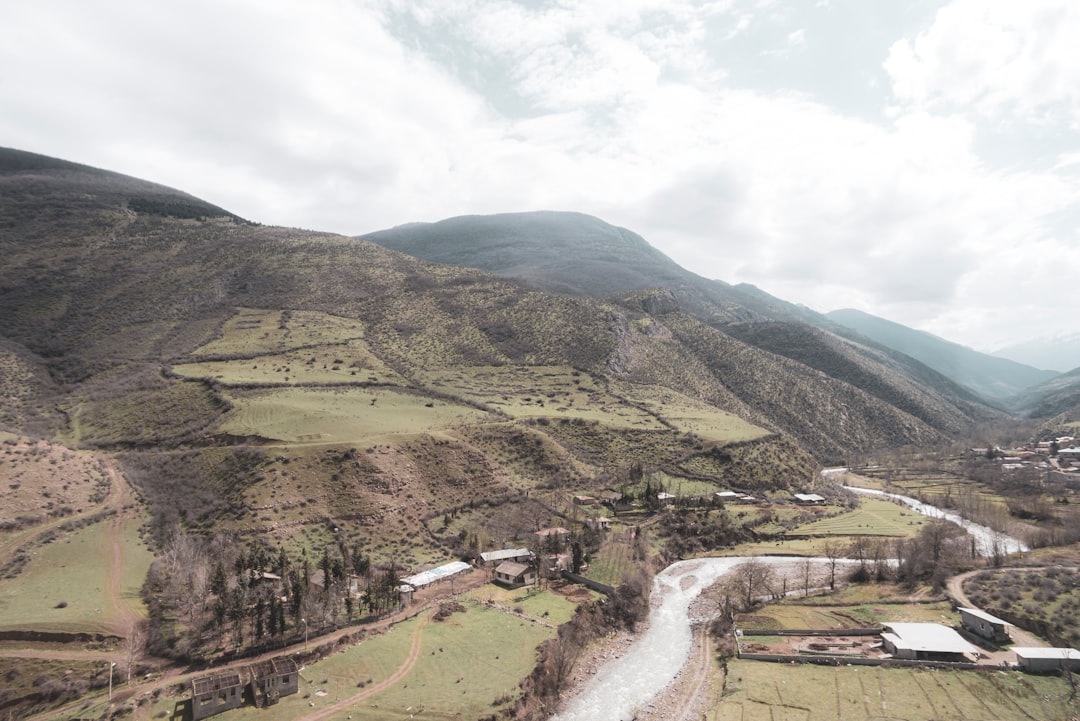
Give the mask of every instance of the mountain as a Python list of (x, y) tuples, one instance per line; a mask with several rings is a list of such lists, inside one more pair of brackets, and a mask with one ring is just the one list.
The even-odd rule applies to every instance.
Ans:
[[(181, 191), (98, 169), (9, 149), (0, 151), (0, 429), (115, 456), (152, 512), (154, 533), (163, 538), (177, 525), (201, 532), (251, 534), (281, 542), (301, 533), (304, 545), (325, 542), (326, 528), (337, 528), (379, 560), (414, 565), (459, 552), (465, 536), (504, 542), (573, 514), (570, 494), (632, 484), (634, 467), (698, 488), (787, 489), (812, 486), (819, 463), (838, 463), (882, 449), (945, 442), (1000, 414), (949, 387), (924, 366), (807, 324), (780, 302), (687, 274), (632, 234), (580, 216), (542, 216), (566, 232), (525, 263), (513, 242), (500, 252), (498, 223), (490, 221), (485, 243), (530, 282), (415, 258), (362, 239), (256, 224)], [(562, 293), (541, 289), (554, 271), (562, 276)], [(604, 278), (604, 297), (582, 291)], [(485, 224), (461, 221), (460, 235)], [(393, 230), (401, 237), (426, 225)], [(656, 289), (662, 273), (672, 289)]]
[(1000, 401), (1013, 397), (1025, 389), (1050, 380), (1058, 374), (1053, 371), (1045, 371), (1013, 361), (984, 354), (924, 332), (853, 309), (831, 311), (827, 317), (854, 330), (870, 339), (915, 358), (953, 380), (970, 388), (984, 397)]
[(1030, 340), (1000, 348), (994, 351), (992, 355), (1037, 367), (1063, 371), (1067, 369), (1080, 367), (1080, 333), (1064, 333)]
[(1028, 389), (1020, 396), (1012, 400), (1011, 406), (1018, 412), (1033, 418), (1046, 419), (1056, 419), (1058, 427), (1068, 423), (1075, 424), (1080, 421), (1080, 367), (1069, 372), (1059, 375), (1043, 383)]
[[(636, 303), (668, 296), (670, 305), (723, 333), (773, 355), (784, 357), (841, 382), (852, 385), (948, 434), (975, 418), (993, 417), (977, 394), (912, 358), (892, 351), (807, 308), (788, 303), (749, 285), (735, 286), (701, 277), (680, 267), (636, 234), (584, 214), (547, 211), (450, 218), (436, 223), (416, 223), (366, 234), (360, 238), (430, 261), (479, 268), (550, 292)], [(660, 287), (664, 293), (648, 293)]]

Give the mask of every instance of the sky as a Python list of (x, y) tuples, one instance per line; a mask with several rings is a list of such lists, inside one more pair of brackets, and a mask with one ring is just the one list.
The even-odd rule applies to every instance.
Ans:
[(1080, 264), (1080, 53), (1080, 4), (1071, 0), (379, 0), (36, 0), (0, 3), (0, 145), (81, 162), (175, 187), (262, 223), (356, 235), (413, 221), (434, 221), (458, 215), (547, 209), (581, 211), (634, 231), (687, 269), (729, 283), (751, 283), (776, 296), (823, 312), (853, 307), (984, 351), (1047, 335), (1080, 332), (1076, 301)]

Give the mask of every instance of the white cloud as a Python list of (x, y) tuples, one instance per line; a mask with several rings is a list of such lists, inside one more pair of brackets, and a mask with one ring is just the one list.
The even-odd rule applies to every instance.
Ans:
[[(895, 112), (884, 123), (855, 118), (797, 91), (735, 86), (713, 52), (715, 44), (761, 42), (747, 62), (786, 42), (791, 63), (828, 39), (819, 24), (804, 32), (783, 3), (560, 2), (525, 5), (505, 0), (397, 0), (380, 3), (302, 4), (299, 0), (135, 3), (122, 0), (42, 0), (0, 5), (0, 137), (8, 144), (128, 173), (178, 187), (258, 221), (350, 233), (461, 214), (550, 208), (584, 211), (630, 228), (696, 273), (733, 282), (750, 281), (780, 297), (824, 310), (852, 305), (965, 342), (1001, 345), (1026, 330), (1036, 311), (1071, 293), (1072, 280), (1060, 269), (1080, 267), (1075, 230), (1053, 218), (1075, 212), (1079, 195), (1075, 146), (1057, 148), (1043, 170), (996, 169), (979, 154), (985, 118), (1038, 120), (1073, 107), (1066, 59), (1041, 10), (1028, 17), (1010, 5), (979, 12), (980, 3), (956, 2), (943, 9), (920, 35), (879, 48), (893, 82)], [(1043, 50), (995, 36), (1009, 16), (1019, 38), (1043, 38)], [(777, 36), (754, 40), (760, 24), (782, 28)], [(1005, 69), (997, 48), (1020, 66)], [(1013, 72), (998, 86), (994, 73)]]
[(959, 110), (998, 120), (1016, 120), (1033, 123), (1064, 122), (1080, 129), (1080, 66), (1076, 59), (1076, 43), (1080, 33), (1080, 5), (1070, 0), (955, 0), (938, 12), (931, 27), (914, 38), (895, 42), (884, 65), (892, 79), (894, 95), (902, 105), (935, 110)]

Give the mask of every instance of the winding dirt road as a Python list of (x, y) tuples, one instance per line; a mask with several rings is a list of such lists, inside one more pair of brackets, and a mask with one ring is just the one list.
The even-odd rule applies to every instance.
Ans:
[(357, 704), (392, 687), (406, 676), (412, 669), (419, 659), (422, 647), (422, 634), (433, 613), (429, 610), (421, 619), (413, 635), (409, 653), (402, 665), (384, 680), (367, 687), (362, 691), (350, 697), (337, 702), (325, 708), (297, 718), (297, 721), (325, 721), (334, 715), (340, 713)]

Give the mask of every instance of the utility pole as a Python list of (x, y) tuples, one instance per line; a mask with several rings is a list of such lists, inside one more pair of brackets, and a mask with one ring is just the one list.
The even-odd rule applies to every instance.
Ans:
[(111, 707), (112, 701), (113, 675), (114, 670), (117, 662), (112, 662), (110, 666), (109, 681), (109, 704)]
[(300, 619), (304, 627), (304, 649), (306, 653), (308, 646), (308, 626), (307, 622), (305, 618)]

